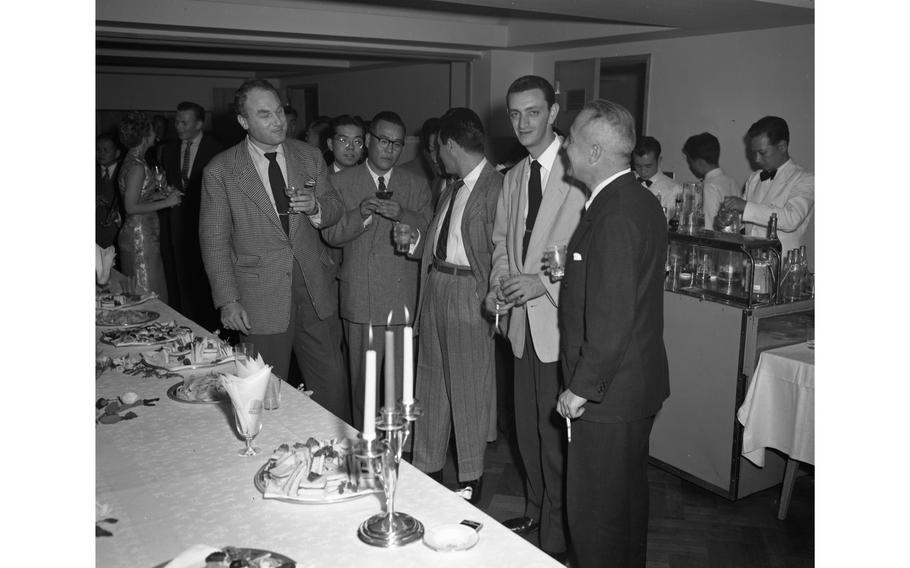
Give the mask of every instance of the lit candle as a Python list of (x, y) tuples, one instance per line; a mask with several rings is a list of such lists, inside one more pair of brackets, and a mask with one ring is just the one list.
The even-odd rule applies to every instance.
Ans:
[(394, 333), (391, 328), (392, 314), (390, 310), (387, 322), (387, 327), (385, 333), (385, 380), (384, 384), (385, 388), (385, 407), (391, 409), (395, 407), (395, 366), (394, 362), (395, 356), (394, 337)]
[(376, 439), (375, 425), (376, 407), (376, 352), (372, 348), (372, 327), (370, 324), (369, 331), (369, 343), (368, 348), (365, 354), (365, 384), (363, 432), (363, 439), (369, 441)]
[(409, 315), (407, 307), (405, 307), (405, 326), (403, 330), (403, 404), (408, 404), (413, 403), (413, 329), (409, 324)]

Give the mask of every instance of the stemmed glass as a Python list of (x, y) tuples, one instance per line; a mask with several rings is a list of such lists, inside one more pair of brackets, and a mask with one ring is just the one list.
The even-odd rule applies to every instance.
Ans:
[(234, 412), (235, 420), (238, 432), (244, 439), (246, 444), (245, 448), (239, 451), (237, 455), (244, 456), (252, 456), (256, 455), (260, 452), (260, 448), (252, 446), (252, 441), (259, 433), (262, 427), (261, 420), (263, 405), (261, 400), (253, 400), (249, 402), (249, 408), (245, 410), (238, 408), (236, 403), (232, 404)]
[[(285, 188), (285, 192), (288, 198), (290, 199), (297, 196), (299, 191), (293, 183), (289, 183)], [(290, 215), (298, 214), (298, 212), (294, 210), (290, 202), (289, 203), (288, 210), (284, 213)]]
[(161, 192), (165, 191), (167, 186), (166, 173), (164, 169), (159, 166), (155, 166), (154, 171), (154, 175), (157, 189)]

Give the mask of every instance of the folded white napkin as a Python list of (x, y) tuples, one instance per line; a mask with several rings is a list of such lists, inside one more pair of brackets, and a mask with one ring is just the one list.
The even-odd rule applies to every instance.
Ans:
[(262, 403), (268, 384), (272, 367), (264, 363), (260, 354), (254, 359), (236, 359), (236, 375), (227, 373), (221, 375), (221, 381), (230, 398), (245, 431), (251, 431), (251, 427), (257, 423), (259, 416), (251, 416), (250, 410), (252, 402), (259, 401), (258, 412), (262, 412)]
[(196, 544), (179, 554), (166, 564), (164, 568), (197, 568), (205, 566), (205, 558), (210, 554), (221, 549), (202, 544)]
[(96, 242), (96, 283), (99, 285), (105, 285), (109, 281), (111, 268), (113, 265), (116, 252), (113, 245), (106, 248), (101, 248)]

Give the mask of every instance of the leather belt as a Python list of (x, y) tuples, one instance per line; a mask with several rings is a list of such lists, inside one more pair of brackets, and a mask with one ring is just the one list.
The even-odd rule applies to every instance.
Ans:
[(473, 276), (473, 271), (469, 268), (461, 268), (449, 265), (442, 264), (438, 259), (434, 258), (432, 265), (433, 269), (440, 272), (456, 276)]

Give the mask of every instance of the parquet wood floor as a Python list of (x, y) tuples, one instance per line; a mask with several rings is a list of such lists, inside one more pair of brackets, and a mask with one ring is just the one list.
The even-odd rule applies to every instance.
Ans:
[[(788, 516), (784, 522), (776, 519), (780, 486), (774, 487), (739, 500), (732, 502), (653, 466), (649, 466), (650, 510), (647, 568), (800, 568), (814, 566), (814, 475), (804, 475), (797, 480)], [(524, 513), (524, 491), (517, 451), (509, 435), (505, 433), (487, 447), (484, 479), (480, 508), (499, 522)], [(444, 472), (444, 484), (451, 487), (456, 487), (456, 474), (451, 450)], [(536, 546), (537, 532), (525, 537)]]

